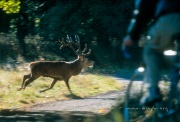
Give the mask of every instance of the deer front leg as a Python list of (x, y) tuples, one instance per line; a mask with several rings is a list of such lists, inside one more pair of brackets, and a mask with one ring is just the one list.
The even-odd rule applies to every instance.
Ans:
[(50, 89), (52, 89), (58, 80), (56, 79), (54, 79), (53, 82), (52, 82), (50, 87), (46, 89), (40, 91), (40, 93), (44, 92)]
[(72, 92), (69, 85), (69, 79), (66, 79), (65, 82), (68, 89), (71, 94), (72, 94)]
[(18, 89), (18, 91), (22, 90), (25, 82), (26, 80), (26, 79), (30, 78), (31, 74), (27, 74), (29, 75), (24, 75), (23, 80), (21, 87), (21, 88)]

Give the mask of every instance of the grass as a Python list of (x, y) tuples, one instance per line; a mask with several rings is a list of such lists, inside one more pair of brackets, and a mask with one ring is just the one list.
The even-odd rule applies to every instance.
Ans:
[[(36, 104), (40, 103), (44, 103), (52, 101), (60, 100), (69, 99), (70, 94), (64, 82), (65, 81), (58, 81), (54, 87), (54, 88), (43, 93), (40, 93), (39, 91), (48, 87), (49, 87), (53, 79), (45, 77), (42, 77), (36, 80), (29, 85), (25, 90), (17, 91), (20, 87), (22, 82), (23, 75), (29, 73), (26, 71), (10, 71), (0, 70), (0, 106), (1, 104), (0, 109), (5, 109), (18, 108), (25, 107)], [(100, 75), (98, 74), (81, 74), (79, 75), (71, 78), (69, 84), (70, 82), (71, 89), (74, 94), (82, 98), (85, 97), (95, 95), (109, 91), (117, 90), (122, 88), (121, 84), (117, 82), (113, 79), (109, 77)]]

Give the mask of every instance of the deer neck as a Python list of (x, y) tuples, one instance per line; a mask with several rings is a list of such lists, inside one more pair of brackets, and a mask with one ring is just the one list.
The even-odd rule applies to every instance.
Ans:
[(77, 60), (74, 60), (72, 64), (71, 63), (72, 73), (73, 75), (77, 75), (80, 74), (80, 73), (83, 68), (82, 62), (81, 62), (79, 58), (75, 59)]

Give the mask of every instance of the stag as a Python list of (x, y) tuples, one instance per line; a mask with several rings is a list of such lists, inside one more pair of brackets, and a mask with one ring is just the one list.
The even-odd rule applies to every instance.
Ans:
[[(40, 92), (44, 92), (48, 90), (52, 89), (58, 80), (62, 80), (66, 82), (65, 83), (70, 93), (72, 93), (72, 92), (69, 85), (69, 79), (73, 76), (79, 75), (83, 68), (92, 67), (94, 63), (93, 61), (87, 60), (89, 59), (85, 57), (91, 54), (91, 49), (86, 53), (85, 53), (87, 50), (87, 44), (85, 44), (85, 47), (83, 51), (81, 51), (81, 49), (80, 40), (78, 36), (75, 36), (76, 41), (73, 41), (71, 37), (67, 36), (67, 40), (65, 42), (62, 38), (60, 50), (61, 49), (64, 47), (68, 47), (77, 55), (77, 59), (74, 60), (69, 62), (63, 61), (41, 61), (31, 62), (30, 65), (30, 74), (24, 75), (23, 81), (20, 89), (18, 90), (24, 89), (32, 82), (41, 76), (53, 78), (53, 82), (51, 83), (50, 87), (40, 91)], [(75, 49), (73, 46), (73, 45), (77, 46), (78, 49), (76, 51)]]

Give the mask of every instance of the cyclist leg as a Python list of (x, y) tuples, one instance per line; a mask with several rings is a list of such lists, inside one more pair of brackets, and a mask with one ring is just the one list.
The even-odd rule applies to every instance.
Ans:
[(158, 87), (158, 83), (160, 79), (160, 58), (159, 60), (160, 54), (157, 53), (157, 50), (151, 48), (147, 46), (144, 50), (144, 60), (146, 65), (146, 69), (144, 79), (145, 82), (147, 83), (148, 87), (146, 95), (141, 99), (141, 103), (142, 105), (153, 106), (154, 102), (156, 102), (160, 100), (161, 100), (161, 96), (160, 91)]
[(141, 104), (144, 105), (152, 106), (155, 102), (161, 99), (161, 95), (158, 87), (158, 83), (160, 79), (160, 69), (161, 71), (160, 63), (161, 63), (159, 58), (163, 56), (163, 52), (164, 50), (172, 48), (173, 46), (172, 38), (174, 34), (180, 31), (180, 23), (179, 25), (180, 14), (172, 14), (163, 16), (157, 20), (157, 21), (151, 28), (149, 32), (149, 37), (144, 48), (144, 52), (143, 57), (144, 55), (144, 61), (146, 65), (145, 79), (144, 79), (147, 84), (148, 82), (148, 88), (147, 93), (141, 100)]

